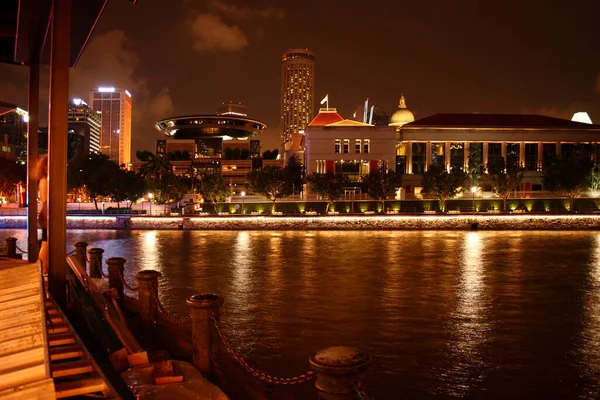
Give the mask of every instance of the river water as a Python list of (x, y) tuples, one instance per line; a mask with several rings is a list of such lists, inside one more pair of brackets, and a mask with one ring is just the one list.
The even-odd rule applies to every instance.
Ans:
[[(83, 240), (106, 250), (105, 257), (120, 256), (127, 258), (126, 279), (131, 282), (139, 269), (155, 269), (163, 273), (160, 289), (162, 303), (178, 316), (186, 312), (185, 299), (193, 293), (217, 293), (226, 298), (221, 320), (235, 347), (253, 366), (280, 376), (293, 376), (308, 370), (308, 355), (332, 345), (354, 345), (371, 353), (374, 361), (363, 379), (368, 390), (376, 399), (596, 399), (600, 398), (600, 232), (443, 232), (439, 231), (381, 232), (355, 231), (348, 232), (180, 231), (81, 231), (68, 231), (69, 241)], [(19, 247), (25, 247), (24, 231), (0, 231), (3, 237), (13, 234), (19, 237)]]

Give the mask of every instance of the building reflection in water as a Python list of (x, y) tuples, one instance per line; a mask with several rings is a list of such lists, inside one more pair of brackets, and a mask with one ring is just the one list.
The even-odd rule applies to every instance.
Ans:
[(597, 382), (600, 375), (600, 234), (596, 235), (590, 262), (586, 294), (584, 302), (584, 319), (581, 350), (582, 356), (580, 363), (581, 375), (587, 377), (586, 384), (583, 391), (586, 399), (596, 399), (600, 398), (600, 390), (596, 384), (591, 384), (591, 382)]
[(484, 248), (480, 232), (467, 232), (465, 237), (459, 262), (460, 268), (458, 272), (460, 276), (457, 291), (457, 304), (450, 328), (453, 336), (449, 345), (449, 366), (442, 379), (446, 382), (442, 390), (449, 395), (463, 398), (475, 386), (485, 379), (486, 360), (483, 354), (485, 344), (489, 339), (490, 324), (488, 320), (489, 303), (486, 298), (486, 287), (484, 279)]
[(142, 233), (141, 243), (142, 255), (140, 261), (144, 268), (142, 269), (149, 269), (156, 270), (162, 273), (163, 263), (159, 261), (161, 256), (157, 237), (159, 231), (154, 230), (150, 231), (146, 231)]

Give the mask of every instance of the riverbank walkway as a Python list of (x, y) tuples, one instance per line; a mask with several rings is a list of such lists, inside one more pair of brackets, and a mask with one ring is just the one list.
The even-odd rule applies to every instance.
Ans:
[(53, 300), (45, 295), (46, 291), (38, 263), (29, 263), (24, 260), (0, 258), (0, 399), (56, 399), (91, 394), (97, 397), (111, 397), (115, 392), (76, 334), (66, 317)]

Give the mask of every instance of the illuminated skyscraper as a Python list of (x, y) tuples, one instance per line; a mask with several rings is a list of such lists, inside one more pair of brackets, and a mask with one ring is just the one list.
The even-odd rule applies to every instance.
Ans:
[(313, 118), (314, 102), (314, 53), (306, 49), (289, 49), (282, 55), (281, 76), (281, 104), (282, 136), (284, 143), (288, 143), (292, 141), (292, 135), (297, 134), (307, 126)]
[(108, 87), (101, 87), (90, 92), (90, 103), (93, 110), (101, 112), (100, 153), (108, 155), (110, 159), (120, 164), (129, 164), (131, 161), (131, 131), (132, 105), (131, 94), (127, 90)]

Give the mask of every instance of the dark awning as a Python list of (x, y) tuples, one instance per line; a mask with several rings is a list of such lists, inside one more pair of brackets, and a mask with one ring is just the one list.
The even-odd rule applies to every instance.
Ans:
[[(39, 57), (41, 64), (49, 64), (49, 19), (52, 0), (0, 0), (0, 63), (5, 63), (25, 65), (30, 65), (31, 60)], [(106, 5), (109, 0), (72, 0), (71, 53), (70, 65), (74, 68), (90, 36)]]

